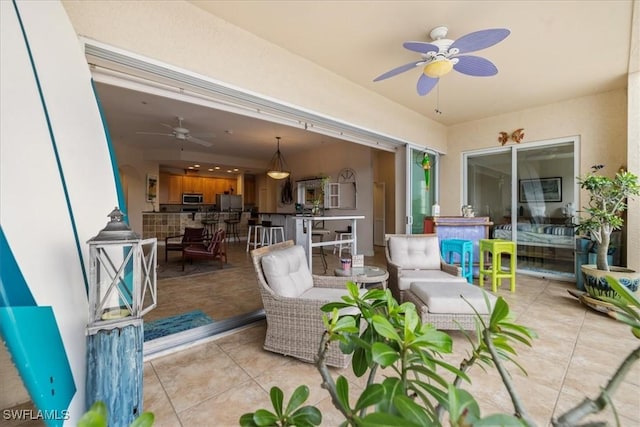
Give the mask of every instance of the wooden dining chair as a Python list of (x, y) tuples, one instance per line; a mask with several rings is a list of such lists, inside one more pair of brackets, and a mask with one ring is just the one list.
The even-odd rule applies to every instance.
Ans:
[(168, 236), (165, 239), (165, 262), (168, 260), (168, 251), (183, 251), (184, 248), (195, 243), (200, 243), (204, 241), (206, 235), (206, 231), (204, 227), (200, 228), (186, 227), (182, 235)]
[(211, 240), (207, 242), (193, 244), (184, 248), (182, 259), (182, 270), (184, 271), (185, 260), (189, 259), (192, 263), (194, 259), (199, 259), (220, 260), (220, 268), (223, 268), (227, 262), (226, 231), (220, 227), (213, 235)]

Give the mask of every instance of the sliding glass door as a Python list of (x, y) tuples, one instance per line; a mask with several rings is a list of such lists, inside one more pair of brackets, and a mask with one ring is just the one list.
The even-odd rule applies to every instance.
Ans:
[(534, 143), (474, 153), (468, 153), (464, 155), (466, 178), (464, 194), (466, 203), (472, 205), (477, 216), (488, 216), (493, 223), (490, 237), (512, 240), (517, 243), (517, 260), (518, 270), (534, 274), (562, 278), (573, 279), (575, 242), (573, 225), (576, 213), (577, 185), (575, 177), (577, 173), (576, 154), (578, 147), (577, 137), (543, 143)]

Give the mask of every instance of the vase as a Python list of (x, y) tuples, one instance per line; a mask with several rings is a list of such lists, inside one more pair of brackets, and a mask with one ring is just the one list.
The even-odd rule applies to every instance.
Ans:
[(581, 269), (584, 279), (584, 287), (586, 291), (591, 297), (599, 299), (601, 297), (619, 298), (616, 292), (611, 288), (606, 280), (607, 275), (615, 278), (620, 284), (624, 286), (632, 292), (637, 293), (640, 286), (640, 273), (634, 270), (622, 267), (613, 266), (609, 267), (611, 271), (598, 270), (595, 264), (582, 264)]

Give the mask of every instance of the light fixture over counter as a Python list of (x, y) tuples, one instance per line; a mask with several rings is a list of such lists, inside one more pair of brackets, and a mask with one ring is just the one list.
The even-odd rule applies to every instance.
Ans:
[(281, 137), (277, 136), (277, 150), (270, 162), (267, 173), (268, 176), (274, 179), (282, 179), (286, 178), (290, 175), (290, 171), (289, 171), (285, 161), (279, 149), (279, 145)]

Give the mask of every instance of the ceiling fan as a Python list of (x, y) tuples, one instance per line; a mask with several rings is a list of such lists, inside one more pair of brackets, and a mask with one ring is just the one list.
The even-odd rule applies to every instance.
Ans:
[(464, 54), (487, 48), (498, 43), (507, 37), (511, 32), (507, 29), (488, 29), (470, 33), (455, 40), (446, 39), (448, 28), (443, 26), (434, 28), (429, 34), (433, 42), (406, 41), (402, 46), (409, 50), (420, 53), (421, 59), (395, 68), (375, 78), (374, 82), (386, 79), (420, 66), (424, 68), (417, 83), (417, 93), (422, 96), (430, 92), (442, 77), (453, 69), (463, 74), (474, 76), (491, 76), (497, 74), (498, 70), (492, 62), (482, 57)]
[(183, 117), (177, 117), (178, 121), (178, 126), (176, 127), (167, 124), (161, 123), (161, 125), (172, 129), (171, 133), (144, 132), (136, 132), (136, 134), (159, 135), (173, 137), (178, 140), (191, 142), (207, 147), (211, 147), (213, 144), (209, 142), (195, 137), (191, 135), (189, 129), (183, 127)]

